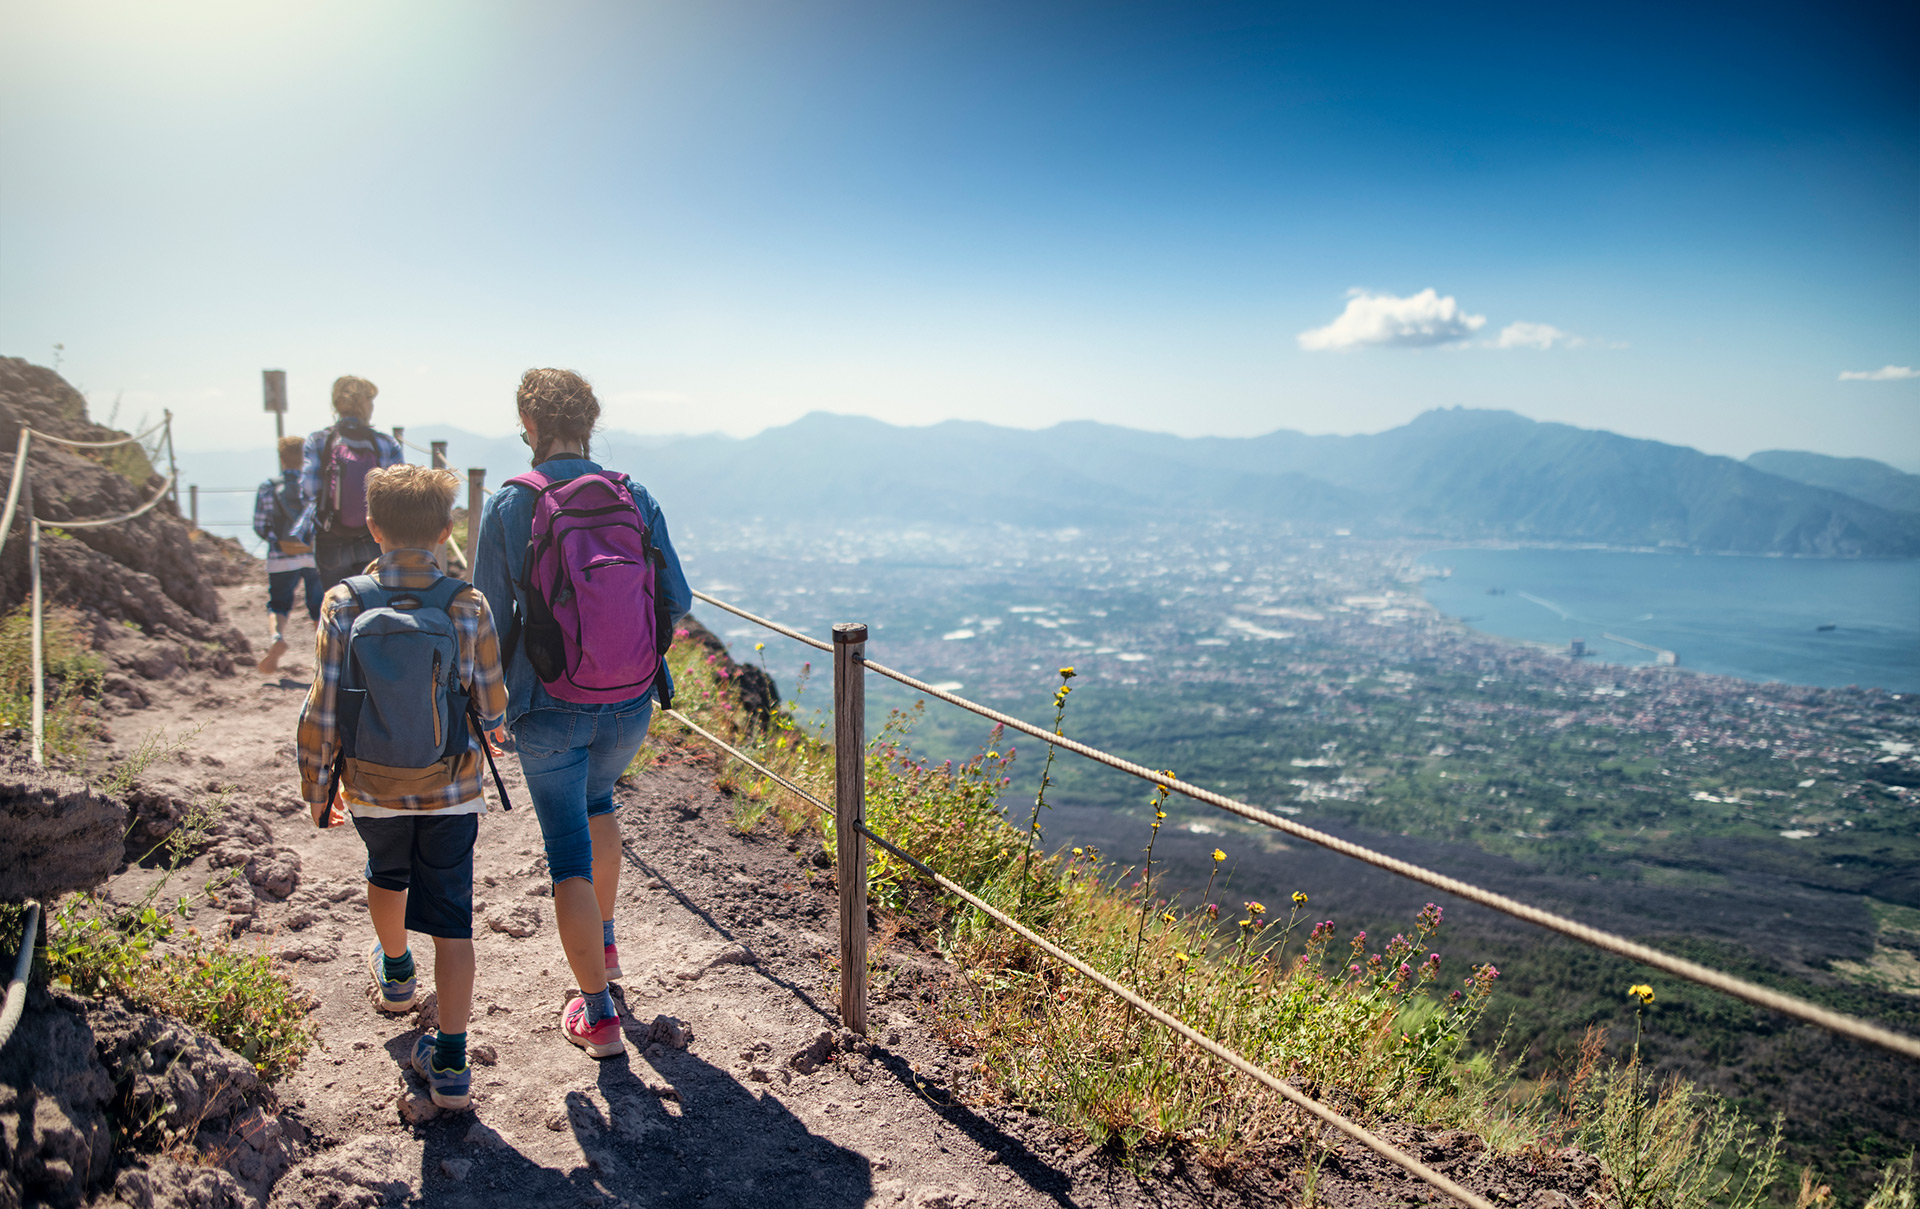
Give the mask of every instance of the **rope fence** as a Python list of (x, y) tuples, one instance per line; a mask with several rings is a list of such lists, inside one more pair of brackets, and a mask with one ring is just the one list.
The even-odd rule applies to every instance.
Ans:
[[(1586, 944), (1754, 1004), (1919, 1061), (1920, 1039), (1759, 985), (1377, 851), (1186, 782), (954, 694), (862, 656), (863, 667), (927, 695), (1096, 762), (1254, 822)], [(696, 598), (816, 648), (830, 649), (823, 643), (698, 590)]]
[[(1049, 941), (861, 823), (854, 824), (859, 834), (1035, 947), (1070, 968), (1230, 1068), (1262, 1084), (1302, 1110), (1471, 1209), (1495, 1209), (1490, 1202), (1443, 1175), (1346, 1116), (1330, 1108), (1225, 1045), (1220, 1044), (1065, 949)], [(828, 816), (835, 817), (835, 808), (705, 729), (677, 709), (662, 712)], [(856, 956), (864, 969), (863, 954)]]
[[(170, 409), (160, 423), (140, 434), (108, 441), (84, 441), (56, 436), (23, 425), (20, 429), (4, 512), (0, 514), (0, 553), (4, 550), (17, 510), (24, 499), (30, 567), (32, 704), (31, 711), (31, 754), (34, 764), (45, 765), (45, 714), (46, 702), (41, 534), (45, 529), (72, 530), (101, 528), (124, 523), (147, 514), (170, 496), (177, 502), (177, 471), (174, 465)], [(159, 432), (168, 451), (169, 471), (152, 497), (133, 510), (115, 516), (56, 520), (35, 515), (30, 455), (34, 439), (72, 448), (99, 449), (112, 448), (144, 441)]]

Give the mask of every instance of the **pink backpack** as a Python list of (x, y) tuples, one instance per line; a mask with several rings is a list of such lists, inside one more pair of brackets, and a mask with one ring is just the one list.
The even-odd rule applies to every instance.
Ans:
[(558, 700), (583, 704), (615, 703), (641, 697), (654, 683), (672, 632), (656, 580), (665, 558), (653, 545), (624, 473), (601, 471), (557, 481), (537, 470), (507, 481), (537, 493), (520, 586), (527, 606), (514, 633), (548, 692)]
[(324, 446), (321, 460), (322, 496), (319, 518), (321, 527), (329, 531), (365, 530), (367, 523), (366, 482), (372, 471), (380, 467), (380, 449), (370, 429), (358, 423), (341, 422), (330, 431)]

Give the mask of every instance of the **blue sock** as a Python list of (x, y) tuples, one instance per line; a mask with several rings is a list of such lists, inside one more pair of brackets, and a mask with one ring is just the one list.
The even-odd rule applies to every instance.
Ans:
[(594, 994), (583, 994), (588, 1026), (594, 1025), (605, 1019), (616, 1017), (617, 1013), (610, 991), (604, 988), (601, 992)]
[(441, 1070), (458, 1070), (466, 1065), (466, 1032), (455, 1033), (441, 1032), (436, 1035), (435, 1051), (432, 1060), (433, 1068)]
[(615, 938), (614, 921), (610, 920), (603, 920), (603, 945), (612, 946), (615, 942)]
[(415, 974), (415, 965), (409, 948), (397, 958), (382, 953), (383, 973), (386, 980), (402, 982), (413, 978)]

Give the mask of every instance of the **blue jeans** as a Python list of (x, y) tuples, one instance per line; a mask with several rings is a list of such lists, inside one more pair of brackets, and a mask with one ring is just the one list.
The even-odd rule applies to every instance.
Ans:
[(291, 613), (297, 588), (304, 588), (304, 601), (311, 620), (317, 621), (323, 597), (318, 573), (313, 567), (269, 573), (268, 612), (284, 616)]
[(585, 709), (542, 708), (528, 711), (512, 726), (521, 765), (541, 828), (551, 879), (555, 884), (572, 877), (592, 879), (592, 847), (588, 819), (613, 811), (612, 791), (618, 778), (626, 771), (645, 739), (653, 708), (653, 697), (649, 695), (629, 702)]

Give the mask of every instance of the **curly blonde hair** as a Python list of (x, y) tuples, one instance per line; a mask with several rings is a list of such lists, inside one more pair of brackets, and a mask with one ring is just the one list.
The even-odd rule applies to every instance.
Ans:
[(587, 380), (575, 371), (553, 368), (534, 368), (525, 372), (517, 390), (516, 399), (519, 415), (532, 422), (540, 444), (533, 452), (537, 462), (547, 447), (564, 440), (578, 441), (583, 455), (590, 454), (590, 438), (600, 416), (600, 404)]
[(336, 379), (332, 386), (332, 406), (337, 415), (366, 422), (371, 418), (374, 398), (378, 395), (378, 388), (370, 381), (357, 376), (347, 375)]

